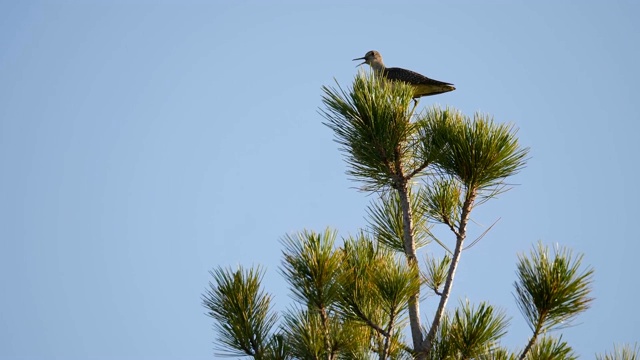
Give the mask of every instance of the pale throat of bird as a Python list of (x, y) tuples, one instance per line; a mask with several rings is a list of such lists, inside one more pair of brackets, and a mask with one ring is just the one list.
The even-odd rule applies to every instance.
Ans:
[(384, 64), (380, 62), (376, 61), (372, 61), (370, 65), (374, 71), (375, 72), (377, 73), (383, 71), (385, 68)]

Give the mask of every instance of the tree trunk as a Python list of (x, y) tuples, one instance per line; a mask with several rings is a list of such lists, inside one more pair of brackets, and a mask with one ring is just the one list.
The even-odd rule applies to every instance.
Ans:
[[(403, 237), (404, 249), (408, 264), (412, 267), (418, 267), (413, 231), (412, 213), (409, 198), (409, 191), (406, 180), (399, 184), (397, 189), (400, 199), (403, 218)], [(415, 352), (422, 352), (422, 346), (423, 342), (422, 335), (419, 304), (420, 293), (419, 291), (410, 298), (408, 307), (413, 346)]]

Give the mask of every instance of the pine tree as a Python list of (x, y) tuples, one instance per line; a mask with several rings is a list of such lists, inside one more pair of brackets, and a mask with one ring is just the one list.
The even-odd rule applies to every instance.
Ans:
[[(329, 228), (322, 232), (305, 231), (282, 238), (283, 258), (280, 270), (288, 282), (295, 304), (279, 317), (271, 307), (271, 297), (260, 287), (264, 269), (217, 268), (211, 272), (213, 279), (203, 297), (203, 304), (215, 321), (219, 351), (226, 355), (273, 359), (572, 359), (577, 357), (566, 342), (547, 333), (568, 325), (578, 315), (588, 309), (593, 299), (589, 296), (593, 275), (593, 269), (581, 265), (582, 257), (561, 246), (551, 249), (540, 244), (518, 258), (514, 297), (533, 334), (522, 350), (508, 350), (500, 345), (500, 338), (506, 334), (509, 320), (505, 312), (486, 303), (474, 304), (462, 300), (454, 310), (447, 310), (457, 268), (464, 251), (481, 239), (485, 234), (471, 241), (467, 240), (467, 226), (476, 207), (509, 190), (506, 180), (525, 167), (528, 149), (519, 145), (514, 125), (497, 123), (488, 115), (477, 113), (471, 118), (452, 108), (431, 107), (417, 114), (411, 86), (360, 73), (350, 89), (324, 87), (322, 113), (348, 163), (348, 175), (361, 185), (361, 190), (379, 195), (367, 210), (370, 227), (337, 243), (337, 232)], [(428, 323), (422, 323), (420, 298), (425, 291), (438, 296), (439, 302)], [(441, 259), (427, 253), (424, 263), (419, 262), (418, 250), (440, 245), (447, 254)], [(624, 348), (624, 355), (607, 355), (601, 359), (635, 359), (636, 349)], [(437, 238), (432, 231), (433, 226), (445, 227), (452, 239)]]

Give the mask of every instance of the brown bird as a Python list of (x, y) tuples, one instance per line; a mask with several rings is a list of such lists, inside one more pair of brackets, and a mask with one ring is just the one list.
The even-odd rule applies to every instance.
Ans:
[(365, 57), (353, 59), (353, 61), (358, 60), (365, 60), (360, 65), (369, 64), (376, 74), (381, 74), (390, 80), (394, 80), (406, 82), (413, 86), (414, 90), (414, 100), (423, 96), (427, 96), (439, 94), (455, 90), (455, 88), (452, 84), (432, 79), (415, 72), (401, 68), (394, 67), (390, 68), (385, 67), (381, 54), (377, 51), (373, 50), (366, 53)]

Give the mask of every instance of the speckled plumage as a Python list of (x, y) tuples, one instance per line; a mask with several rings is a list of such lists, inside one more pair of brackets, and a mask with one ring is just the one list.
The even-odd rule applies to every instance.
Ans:
[(418, 73), (405, 69), (394, 67), (390, 68), (386, 68), (383, 62), (381, 54), (377, 51), (373, 50), (368, 52), (364, 57), (355, 59), (353, 60), (366, 60), (361, 65), (366, 63), (371, 66), (376, 73), (380, 73), (388, 79), (393, 80), (406, 82), (414, 86), (414, 98), (418, 98), (424, 96), (429, 96), (443, 93), (455, 90), (453, 84), (431, 79)]

